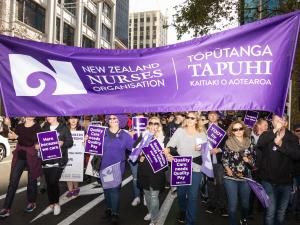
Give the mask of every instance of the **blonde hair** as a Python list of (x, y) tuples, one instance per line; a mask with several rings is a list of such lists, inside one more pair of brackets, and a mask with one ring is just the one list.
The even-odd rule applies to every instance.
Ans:
[[(190, 114), (194, 114), (196, 118), (196, 122), (195, 127), (198, 132), (203, 133), (201, 132), (206, 132), (206, 130), (204, 124), (201, 120), (201, 113), (200, 113), (196, 111), (189, 111), (191, 112), (187, 112), (186, 115), (187, 117), (189, 113)], [(186, 128), (188, 124), (187, 121), (187, 119), (185, 119), (182, 124), (182, 128)]]
[(161, 139), (159, 138), (164, 138), (164, 134), (162, 124), (159, 117), (155, 116), (153, 116), (148, 119), (147, 130), (149, 130), (149, 122), (152, 122), (150, 121), (155, 120), (159, 123), (158, 130), (154, 135), (156, 138)]
[(228, 137), (232, 137), (234, 136), (233, 127), (236, 124), (240, 124), (242, 127), (244, 131), (243, 137), (246, 138), (244, 137), (249, 137), (249, 132), (246, 131), (248, 131), (248, 127), (244, 124), (244, 122), (237, 120), (233, 122), (232, 122), (227, 130)]

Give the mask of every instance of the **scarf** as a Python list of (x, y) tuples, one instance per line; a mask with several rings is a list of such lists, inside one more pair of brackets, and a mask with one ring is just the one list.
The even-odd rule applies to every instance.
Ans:
[(251, 143), (250, 140), (250, 138), (243, 138), (243, 141), (241, 142), (235, 137), (229, 137), (227, 141), (226, 140), (226, 144), (229, 149), (230, 150), (236, 152), (240, 152), (244, 151), (244, 150), (249, 148)]

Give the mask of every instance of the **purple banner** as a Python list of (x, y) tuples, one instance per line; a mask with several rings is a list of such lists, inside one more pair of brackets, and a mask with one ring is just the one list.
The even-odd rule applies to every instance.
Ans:
[(163, 153), (163, 149), (157, 139), (155, 139), (151, 141), (148, 146), (143, 148), (143, 152), (151, 167), (154, 173), (155, 173), (167, 167), (168, 165), (168, 163), (165, 154)]
[(299, 21), (300, 11), (291, 13), (263, 20), (211, 35), (172, 45), (149, 49), (123, 50), (88, 49), (30, 41), (6, 36), (0, 36), (0, 80), (5, 111), (8, 116), (43, 116), (90, 115), (120, 113), (151, 112), (231, 110), (261, 110), (283, 114), (294, 57), (299, 28)]
[(259, 112), (255, 111), (247, 111), (244, 118), (244, 122), (249, 128), (253, 128), (253, 127), (255, 124), (258, 118)]
[(225, 131), (217, 125), (213, 124), (211, 124), (207, 131), (207, 133), (208, 139), (212, 147), (213, 148), (219, 147), (218, 146), (222, 140), (226, 135), (226, 131)]
[(174, 156), (174, 159), (172, 160), (171, 167), (171, 186), (178, 186), (191, 185), (192, 179), (192, 156)]
[(99, 125), (89, 125), (87, 133), (88, 139), (86, 142), (85, 151), (85, 153), (97, 155), (103, 155), (104, 136), (105, 135), (106, 127), (103, 127)]
[(210, 145), (207, 143), (203, 144), (202, 143), (201, 150), (202, 164), (201, 168), (201, 172), (205, 174), (209, 177), (213, 178), (214, 176), (213, 166), (211, 154), (210, 149), (211, 151)]
[(122, 180), (121, 163), (119, 162), (117, 163), (107, 167), (102, 170), (100, 170), (100, 173), (99, 173), (101, 181), (102, 186), (104, 189), (108, 189), (118, 187), (120, 184), (121, 186)]
[(132, 127), (135, 132), (133, 138), (135, 140), (137, 140), (141, 133), (145, 131), (147, 126), (148, 120), (148, 118), (144, 117), (133, 117), (132, 120)]
[(56, 131), (46, 131), (48, 132), (43, 132), (37, 133), (38, 141), (40, 146), (40, 150), (42, 161), (45, 161), (53, 159), (57, 159), (62, 157), (61, 149), (60, 149), (58, 136)]
[(248, 181), (247, 182), (252, 190), (255, 194), (263, 206), (264, 208), (268, 208), (271, 204), (271, 200), (267, 194), (265, 190), (261, 184), (253, 180), (248, 178), (243, 178)]

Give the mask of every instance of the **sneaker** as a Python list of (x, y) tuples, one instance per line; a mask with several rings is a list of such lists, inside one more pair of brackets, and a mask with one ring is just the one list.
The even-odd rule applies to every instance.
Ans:
[(116, 225), (119, 224), (119, 216), (114, 214), (113, 213), (111, 221), (112, 225)]
[(148, 212), (144, 218), (145, 221), (150, 221), (151, 219), (151, 214), (149, 213)]
[(68, 191), (66, 195), (67, 198), (72, 198), (73, 196), (73, 191)]
[(205, 204), (208, 202), (208, 197), (203, 196), (201, 197), (201, 201), (204, 205)]
[(0, 216), (1, 218), (5, 218), (9, 216), (10, 216), (10, 210), (8, 209), (2, 209), (0, 212)]
[(112, 213), (111, 209), (106, 209), (104, 213), (101, 218), (101, 219), (106, 220), (111, 218), (112, 214)]
[(136, 205), (140, 204), (140, 197), (136, 197), (136, 199), (135, 197), (131, 204), (133, 206), (138, 206)]
[(206, 208), (205, 212), (211, 214), (215, 212), (215, 207), (211, 206), (210, 206), (206, 207)]
[(60, 205), (56, 204), (54, 206), (54, 212), (53, 213), (55, 216), (60, 214), (61, 213), (61, 209)]
[(144, 207), (145, 206), (147, 206), (146, 199), (144, 195), (143, 200)]
[(73, 190), (73, 196), (76, 197), (78, 196), (80, 192), (80, 188), (75, 188), (77, 189)]
[(54, 211), (53, 207), (49, 206), (41, 213), (44, 215), (46, 215), (52, 213)]
[(229, 216), (227, 210), (225, 208), (221, 208), (220, 211), (220, 215), (223, 217), (228, 217)]
[(241, 219), (240, 221), (240, 225), (248, 225), (247, 220), (245, 219)]
[(177, 220), (180, 224), (181, 223), (185, 224), (186, 222), (186, 214), (183, 210), (182, 213), (181, 211)]
[(34, 203), (29, 203), (25, 209), (23, 210), (26, 212), (31, 212), (36, 208), (36, 204)]

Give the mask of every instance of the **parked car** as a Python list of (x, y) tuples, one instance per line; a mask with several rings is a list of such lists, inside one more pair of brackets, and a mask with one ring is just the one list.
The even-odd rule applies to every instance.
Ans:
[(1, 135), (0, 136), (0, 161), (1, 161), (6, 157), (8, 157), (11, 153), (10, 145), (8, 141), (8, 138), (6, 138)]

